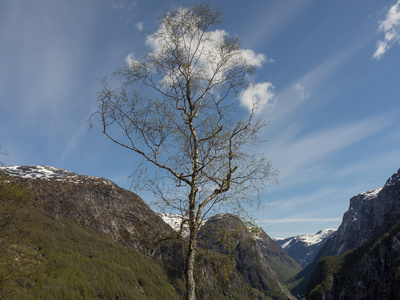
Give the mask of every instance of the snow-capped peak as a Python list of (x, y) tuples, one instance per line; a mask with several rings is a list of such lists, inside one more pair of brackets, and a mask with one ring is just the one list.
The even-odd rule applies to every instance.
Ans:
[(288, 238), (279, 238), (273, 239), (276, 241), (280, 244), (282, 248), (286, 249), (287, 247), (291, 246), (292, 242), (299, 242), (303, 243), (305, 247), (309, 247), (320, 243), (327, 239), (328, 237), (336, 231), (336, 229), (324, 229), (312, 234), (308, 234), (300, 235)]
[(299, 236), (298, 235), (298, 240), (306, 244), (306, 246), (311, 246), (319, 243), (323, 241), (328, 237), (334, 232), (337, 230), (335, 229), (323, 229), (325, 230), (321, 230), (313, 234), (307, 234)]
[(25, 178), (44, 178), (48, 179), (53, 178), (69, 178), (79, 176), (75, 173), (67, 170), (55, 168), (50, 166), (46, 166), (40, 165), (42, 166), (11, 166), (1, 167), (0, 170), (9, 176)]
[(103, 183), (109, 185), (113, 185), (114, 183), (108, 179), (90, 176), (80, 176), (73, 172), (63, 169), (53, 167), (49, 166), (39, 165), (24, 165), (22, 166), (12, 166), (0, 167), (0, 171), (4, 173), (9, 176), (22, 178), (33, 179), (42, 179), (49, 180), (60, 181), (78, 184), (82, 183), (86, 179), (92, 179), (97, 181), (97, 183)]

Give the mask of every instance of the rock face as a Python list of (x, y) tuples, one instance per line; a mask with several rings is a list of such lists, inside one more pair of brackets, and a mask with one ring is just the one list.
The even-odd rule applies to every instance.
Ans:
[(27, 183), (32, 187), (35, 199), (45, 210), (67, 218), (76, 220), (82, 225), (91, 227), (111, 237), (117, 241), (137, 249), (142, 249), (145, 244), (158, 238), (165, 237), (174, 233), (168, 225), (155, 213), (149, 207), (138, 195), (119, 187), (108, 179), (78, 175), (72, 172), (47, 166), (18, 166), (14, 167), (5, 167), (1, 170), (7, 174)]
[(277, 239), (276, 242), (299, 264), (304, 268), (313, 261), (315, 257), (318, 252), (326, 242), (331, 235), (337, 230), (335, 229), (324, 229), (326, 230), (321, 230), (313, 234), (308, 234), (291, 237), (284, 239)]
[(344, 214), (342, 223), (337, 231), (327, 242), (320, 252), (319, 257), (323, 257), (316, 266), (311, 277), (308, 289), (309, 299), (397, 299), (400, 293), (400, 175), (400, 170), (388, 179), (383, 188), (368, 191), (351, 198), (349, 210)]
[(356, 300), (367, 299), (399, 299), (400, 291), (400, 222), (379, 238), (371, 241), (358, 248), (338, 257), (326, 257), (319, 261), (315, 268), (310, 281), (308, 299), (352, 299)]
[(350, 203), (349, 210), (344, 214), (342, 222), (337, 231), (327, 242), (322, 251), (324, 256), (331, 255), (338, 255), (342, 254), (348, 250), (359, 247), (366, 242), (378, 236), (381, 232), (389, 229), (397, 222), (400, 216), (400, 170), (391, 176), (382, 188), (372, 190), (356, 195), (350, 199)]

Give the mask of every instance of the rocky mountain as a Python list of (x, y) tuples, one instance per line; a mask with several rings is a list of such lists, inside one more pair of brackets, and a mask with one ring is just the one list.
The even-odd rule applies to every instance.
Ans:
[[(280, 282), (286, 280), (295, 274), (301, 269), (299, 265), (294, 262), (276, 242), (260, 229), (250, 231), (239, 217), (229, 214), (220, 214), (209, 219), (201, 228), (199, 232), (199, 238), (201, 247), (217, 253), (222, 253), (227, 255), (227, 260), (224, 265), (237, 268), (249, 284), (264, 292), (271, 290), (278, 290), (285, 294), (289, 295), (287, 288)], [(270, 294), (271, 298), (277, 295)]]
[(296, 262), (302, 266), (300, 267), (305, 267), (313, 261), (315, 257), (318, 252), (326, 242), (331, 235), (337, 230), (335, 229), (324, 229), (326, 230), (321, 230), (313, 234), (308, 234), (300, 235), (283, 239), (276, 239), (276, 241)]
[[(41, 264), (48, 270), (27, 285), (20, 286), (21, 279), (16, 285), (30, 293), (34, 291), (39, 298), (62, 283), (56, 280), (61, 277), (64, 288), (54, 293), (85, 294), (87, 298), (115, 299), (157, 299), (168, 294), (168, 299), (180, 299), (184, 293), (183, 273), (185, 248), (181, 240), (175, 240), (176, 232), (137, 195), (119, 187), (107, 179), (80, 175), (69, 171), (46, 166), (16, 166), (0, 168), (0, 173), (7, 175), (6, 181), (13, 182), (26, 186), (31, 190), (35, 205), (27, 211), (28, 219), (39, 219), (43, 221), (35, 221), (35, 231), (31, 234), (41, 236), (19, 247), (23, 249), (37, 249), (32, 254), (32, 261), (36, 261), (39, 253)], [(217, 233), (208, 235), (202, 230), (196, 266), (197, 293), (200, 299), (219, 299), (224, 297), (254, 299), (293, 299), (282, 282), (301, 268), (286, 254), (284, 250), (263, 232), (251, 233), (238, 218), (233, 216), (222, 220), (235, 220), (224, 224), (219, 217), (209, 221), (202, 227), (210, 232), (210, 228), (223, 228), (222, 224), (238, 230), (224, 243), (219, 240), (219, 247), (212, 247), (216, 242)], [(112, 248), (110, 241), (119, 249), (115, 263), (121, 267), (110, 268), (108, 278), (120, 278), (100, 284), (85, 271), (91, 263), (99, 273), (99, 279), (104, 275), (98, 270), (105, 270), (105, 264), (111, 264), (105, 256), (113, 257), (107, 251)], [(154, 269), (160, 269), (163, 274), (151, 275), (167, 292), (159, 291), (159, 296), (155, 297), (155, 286), (142, 276), (131, 275), (147, 273)], [(100, 292), (91, 286), (89, 291), (72, 273), (87, 279), (86, 284), (94, 281)], [(140, 260), (156, 267), (140, 266), (126, 257), (136, 257), (144, 255)], [(117, 287), (126, 281), (128, 290), (123, 293)], [(94, 231), (106, 240), (97, 243), (99, 236), (93, 237)], [(223, 251), (222, 247), (234, 246), (233, 251)], [(69, 257), (69, 263), (57, 263)], [(217, 231), (221, 233), (227, 232), (226, 228)], [(107, 246), (94, 246), (102, 243)], [(121, 265), (130, 266), (129, 270)], [(56, 275), (51, 270), (58, 270)]]
[(0, 168), (4, 173), (17, 179), (32, 188), (35, 200), (42, 207), (47, 211), (66, 218), (76, 220), (79, 224), (93, 228), (111, 237), (115, 240), (136, 249), (144, 249), (145, 244), (174, 234), (173, 230), (155, 213), (149, 207), (138, 195), (119, 187), (108, 179), (88, 176), (79, 175), (69, 171), (46, 166), (13, 166)]
[(338, 256), (328, 256), (319, 261), (315, 268), (310, 281), (307, 299), (356, 299), (354, 300), (368, 299), (372, 300), (379, 299), (399, 299), (400, 291), (400, 221), (395, 226), (377, 238), (375, 238), (355, 249), (347, 251), (345, 254)]
[(400, 217), (400, 170), (388, 179), (382, 188), (374, 189), (357, 195), (351, 198), (348, 211), (344, 213), (342, 222), (335, 234), (326, 244), (323, 250), (323, 255), (340, 255), (351, 249), (356, 248), (369, 241), (377, 237), (383, 232), (388, 230), (397, 223)]
[[(400, 264), (399, 260), (400, 248), (400, 226), (399, 222), (400, 216), (400, 170), (390, 177), (382, 188), (372, 190), (362, 193), (351, 198), (349, 209), (343, 216), (343, 220), (336, 233), (333, 234), (320, 251), (317, 258), (319, 262), (314, 264), (315, 267), (309, 280), (308, 291), (309, 299), (395, 299), (399, 296), (400, 276)], [(304, 279), (308, 276), (304, 274)]]

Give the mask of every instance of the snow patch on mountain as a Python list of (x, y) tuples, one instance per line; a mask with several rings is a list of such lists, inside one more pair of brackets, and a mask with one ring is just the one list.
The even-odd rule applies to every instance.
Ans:
[[(181, 224), (183, 220), (183, 216), (179, 215), (180, 214), (160, 213), (159, 212), (159, 216), (169, 225), (177, 232), (179, 232), (181, 227)], [(184, 225), (183, 223), (182, 237), (186, 238), (187, 237), (189, 236), (189, 228), (187, 222)]]
[(281, 247), (285, 249), (291, 246), (292, 241), (300, 242), (304, 243), (304, 246), (309, 247), (320, 243), (324, 241), (325, 240), (337, 230), (335, 229), (324, 229), (312, 234), (307, 234), (286, 238), (275, 238), (274, 240), (281, 244)]
[(364, 199), (367, 200), (371, 200), (376, 198), (378, 194), (382, 189), (383, 188), (376, 188), (378, 189), (369, 190), (363, 193), (360, 193), (360, 195), (364, 196)]
[(400, 172), (396, 172), (398, 173), (393, 174), (387, 181), (384, 186), (385, 187), (393, 186), (397, 184), (399, 181), (400, 183)]
[(325, 230), (321, 230), (313, 234), (307, 234), (299, 236), (298, 235), (298, 240), (304, 243), (305, 243), (306, 246), (310, 246), (321, 243), (323, 241), (327, 238), (334, 232), (337, 230), (335, 229), (323, 229)]
[(103, 183), (109, 185), (113, 185), (112, 181), (108, 180), (108, 179), (90, 176), (83, 176), (67, 170), (43, 165), (24, 165), (20, 166), (10, 166), (0, 167), (0, 171), (9, 176), (30, 179), (36, 179), (51, 180), (68, 182), (77, 184), (81, 183), (86, 179), (95, 179), (97, 183)]
[(330, 236), (336, 232), (336, 229), (325, 229), (317, 232), (313, 234), (307, 234), (291, 237), (284, 239), (280, 238), (275, 240), (291, 257), (303, 267), (311, 263), (314, 258), (322, 246), (323, 246)]
[(67, 170), (55, 168), (50, 166), (45, 166), (41, 165), (39, 166), (11, 166), (1, 167), (0, 170), (9, 176), (34, 179), (37, 178), (43, 178), (47, 179), (56, 178), (66, 178), (77, 177), (79, 174)]

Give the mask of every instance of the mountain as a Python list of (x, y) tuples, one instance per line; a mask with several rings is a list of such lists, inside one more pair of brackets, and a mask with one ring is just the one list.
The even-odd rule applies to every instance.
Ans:
[[(270, 290), (280, 291), (286, 294), (291, 298), (285, 285), (281, 283), (297, 273), (301, 268), (285, 252), (280, 246), (263, 231), (259, 229), (253, 231), (247, 227), (239, 217), (229, 214), (219, 214), (211, 218), (200, 228), (199, 237), (201, 247), (217, 253), (222, 253), (227, 255), (227, 259), (224, 264), (225, 267), (236, 267), (244, 277), (247, 283), (255, 287), (259, 290), (266, 292)], [(270, 297), (274, 298), (278, 296), (271, 293)]]
[(313, 271), (308, 290), (308, 295), (307, 299), (352, 299), (357, 300), (366, 299), (399, 299), (400, 291), (400, 220), (398, 223), (377, 238), (374, 238), (361, 246), (357, 248), (350, 250), (339, 256), (327, 256), (320, 260)]
[(11, 176), (32, 188), (35, 200), (45, 211), (77, 221), (81, 225), (93, 228), (104, 234), (109, 235), (115, 240), (135, 249), (145, 249), (144, 244), (173, 235), (174, 231), (156, 214), (148, 206), (138, 195), (119, 187), (108, 179), (89, 176), (84, 176), (65, 170), (47, 166), (13, 166), (0, 168), (7, 175)]
[[(251, 243), (257, 250), (257, 255), (265, 261), (266, 268), (272, 268), (274, 274), (278, 276), (281, 280), (285, 281), (298, 272), (301, 268), (283, 249), (275, 240), (271, 238), (260, 228), (250, 228), (245, 225), (241, 219), (236, 216), (229, 214), (221, 214), (213, 217), (203, 224), (200, 230), (199, 235), (200, 244), (203, 248), (210, 249), (217, 253), (225, 251), (231, 255), (234, 253), (235, 257), (238, 257), (238, 253), (243, 252), (243, 247)], [(176, 232), (180, 232), (180, 227), (182, 216), (175, 214), (160, 214), (164, 221), (170, 225)], [(182, 237), (188, 237), (188, 227), (186, 224), (183, 228)], [(235, 243), (229, 251), (226, 248), (229, 242)], [(239, 242), (244, 239), (248, 241), (246, 245)], [(236, 260), (237, 265), (241, 263), (239, 260)]]
[(400, 170), (388, 179), (382, 188), (374, 189), (357, 195), (351, 198), (348, 211), (344, 213), (342, 222), (334, 236), (328, 241), (323, 249), (323, 255), (340, 255), (351, 249), (354, 249), (371, 240), (378, 237), (381, 233), (388, 230), (397, 223), (400, 217)]
[(296, 262), (302, 266), (300, 267), (305, 267), (313, 261), (315, 257), (318, 252), (326, 242), (331, 235), (337, 230), (335, 229), (324, 229), (326, 230), (321, 230), (313, 234), (308, 234), (300, 235), (283, 239), (276, 239), (276, 241)]
[[(1, 168), (3, 184), (15, 183), (30, 189), (34, 205), (25, 208), (25, 217), (19, 221), (29, 232), (29, 239), (13, 243), (7, 251), (15, 255), (15, 259), (0, 268), (0, 294), (6, 271), (18, 266), (32, 265), (36, 271), (25, 277), (24, 273), (19, 273), (20, 278), (10, 278), (8, 288), (13, 287), (15, 297), (7, 296), (11, 299), (41, 298), (140, 299), (182, 299), (185, 287), (183, 274), (185, 253), (184, 241), (176, 239), (176, 232), (136, 194), (121, 188), (108, 179), (79, 175), (69, 171), (46, 166), (15, 166)], [(297, 272), (300, 268), (277, 244), (264, 233), (253, 234), (246, 228), (245, 232), (233, 236), (229, 241), (235, 245), (235, 253), (226, 253), (207, 246), (213, 244), (215, 235), (208, 236), (203, 234), (200, 240), (195, 269), (196, 291), (199, 299), (220, 299), (228, 297), (238, 299), (293, 299), (282, 281)], [(234, 218), (238, 224), (244, 224), (240, 219)]]
[(296, 275), (292, 280), (300, 282), (297, 287), (290, 290), (296, 294), (304, 294), (307, 288), (310, 299), (395, 299), (400, 283), (400, 266), (399, 262), (400, 246), (399, 238), (400, 200), (400, 169), (388, 179), (382, 188), (371, 190), (354, 196), (350, 200), (349, 210), (344, 214), (342, 222), (338, 229), (327, 241), (318, 254), (313, 263)]

